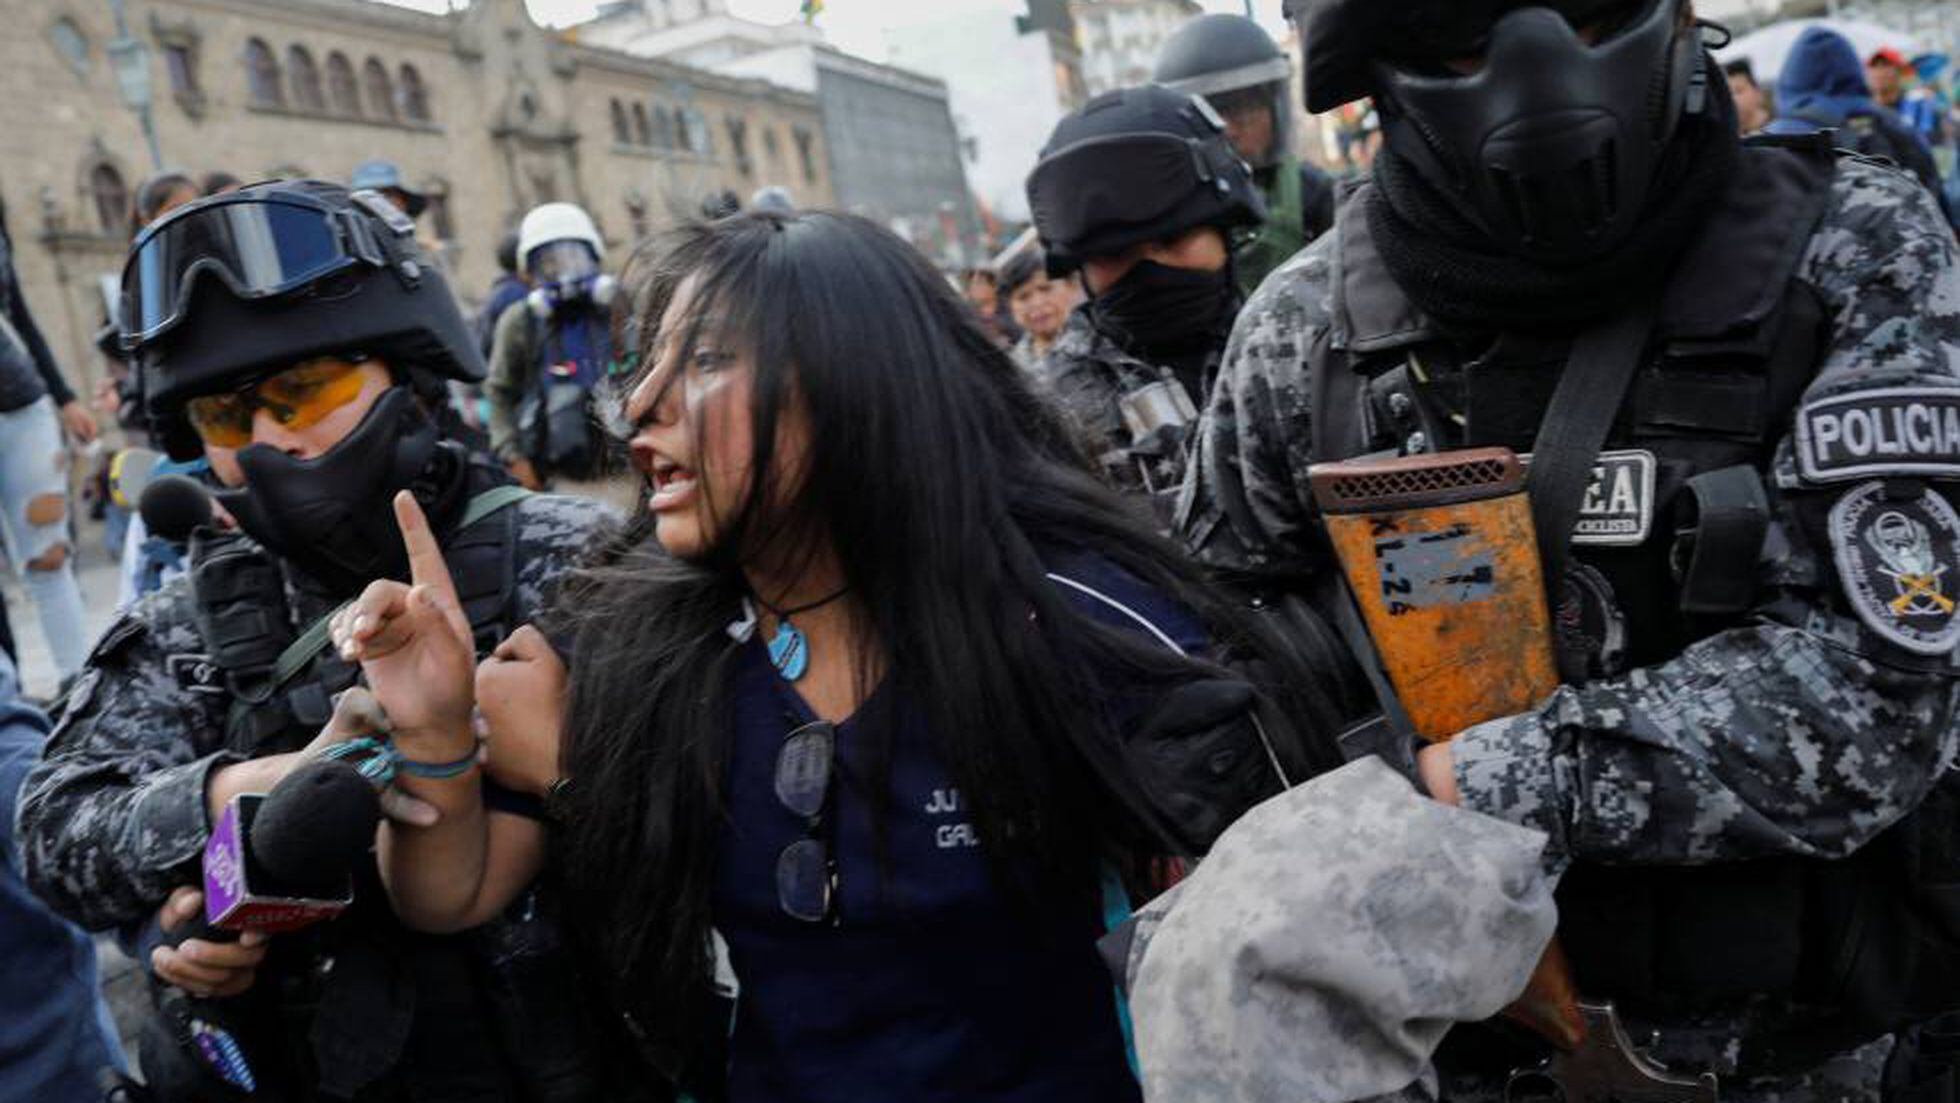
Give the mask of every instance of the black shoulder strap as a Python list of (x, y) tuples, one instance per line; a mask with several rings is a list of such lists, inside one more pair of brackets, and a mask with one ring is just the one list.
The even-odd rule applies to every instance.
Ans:
[(1546, 587), (1554, 609), (1559, 606), (1564, 568), (1575, 526), (1594, 465), (1620, 409), (1654, 327), (1657, 305), (1649, 301), (1582, 332), (1576, 339), (1533, 446), (1533, 455), (1527, 478), (1534, 523)]

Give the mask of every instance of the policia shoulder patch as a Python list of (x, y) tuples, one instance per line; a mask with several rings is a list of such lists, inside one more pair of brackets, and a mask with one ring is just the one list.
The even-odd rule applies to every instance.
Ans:
[(1883, 475), (1960, 477), (1960, 389), (1930, 387), (1880, 389), (1816, 400), (1804, 405), (1797, 418), (1799, 474), (1808, 482), (1833, 482)]
[(1850, 489), (1836, 502), (1829, 515), (1830, 533), (1838, 569), (1851, 607), (1874, 632), (1907, 651), (1925, 655), (1946, 655), (1960, 643), (1960, 615), (1956, 615), (1956, 594), (1960, 592), (1960, 517), (1941, 495), (1920, 486), (1904, 497), (1887, 497), (1885, 481), (1871, 481)]

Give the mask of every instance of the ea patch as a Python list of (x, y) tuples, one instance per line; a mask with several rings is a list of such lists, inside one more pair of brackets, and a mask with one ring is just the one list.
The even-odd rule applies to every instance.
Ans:
[[(1593, 467), (1573, 530), (1572, 543), (1587, 546), (1637, 546), (1645, 542), (1652, 530), (1655, 509), (1656, 457), (1644, 448), (1601, 451)], [(1528, 467), (1531, 457), (1528, 453), (1520, 458)]]
[(214, 694), (222, 694), (227, 692), (221, 668), (206, 655), (190, 654), (170, 655), (166, 660), (166, 668), (180, 688), (188, 692)]
[(1946, 655), (1960, 643), (1960, 616), (1956, 615), (1960, 591), (1960, 517), (1942, 496), (1924, 488), (1912, 497), (1886, 498), (1884, 482), (1872, 481), (1849, 490), (1833, 507), (1828, 519), (1836, 563), (1851, 606), (1870, 628), (1897, 646), (1921, 655)]
[(1960, 477), (1960, 389), (1922, 387), (1881, 389), (1813, 401), (1805, 405), (1797, 417), (1798, 471), (1807, 482), (1827, 482), (1896, 475)]

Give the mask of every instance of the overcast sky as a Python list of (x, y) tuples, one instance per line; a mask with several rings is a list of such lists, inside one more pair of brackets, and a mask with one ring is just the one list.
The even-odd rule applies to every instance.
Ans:
[[(835, 46), (877, 60), (885, 59), (884, 27), (895, 25), (910, 25), (930, 21), (933, 14), (979, 8), (999, 10), (1006, 16), (1026, 9), (1019, 0), (825, 0), (824, 9), (816, 21)], [(526, 0), (533, 17), (546, 24), (561, 26), (590, 18), (600, 0)], [(774, 23), (798, 18), (801, 0), (728, 0), (731, 13), (761, 22)], [(1252, 0), (1257, 18), (1276, 34), (1281, 31), (1280, 0)], [(385, 0), (405, 6), (438, 11), (450, 6), (466, 6), (463, 0)], [(1206, 10), (1244, 13), (1245, 0), (1198, 0)]]

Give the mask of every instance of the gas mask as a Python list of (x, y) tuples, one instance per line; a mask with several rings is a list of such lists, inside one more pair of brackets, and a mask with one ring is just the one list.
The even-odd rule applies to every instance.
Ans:
[(558, 313), (587, 307), (603, 310), (609, 307), (617, 291), (617, 279), (602, 272), (591, 246), (585, 242), (567, 239), (548, 243), (534, 250), (527, 263), (535, 286), (527, 298), (528, 307), (536, 318), (548, 319)]
[[(1388, 144), (1464, 216), (1509, 252), (1545, 265), (1572, 264), (1609, 253), (1638, 229), (1666, 149), (1685, 113), (1704, 110), (1706, 99), (1699, 35), (1678, 25), (1682, 0), (1438, 0), (1402, 8), (1388, 56), (1373, 63)], [(1457, 72), (1456, 67), (1477, 58), (1475, 71)]]

